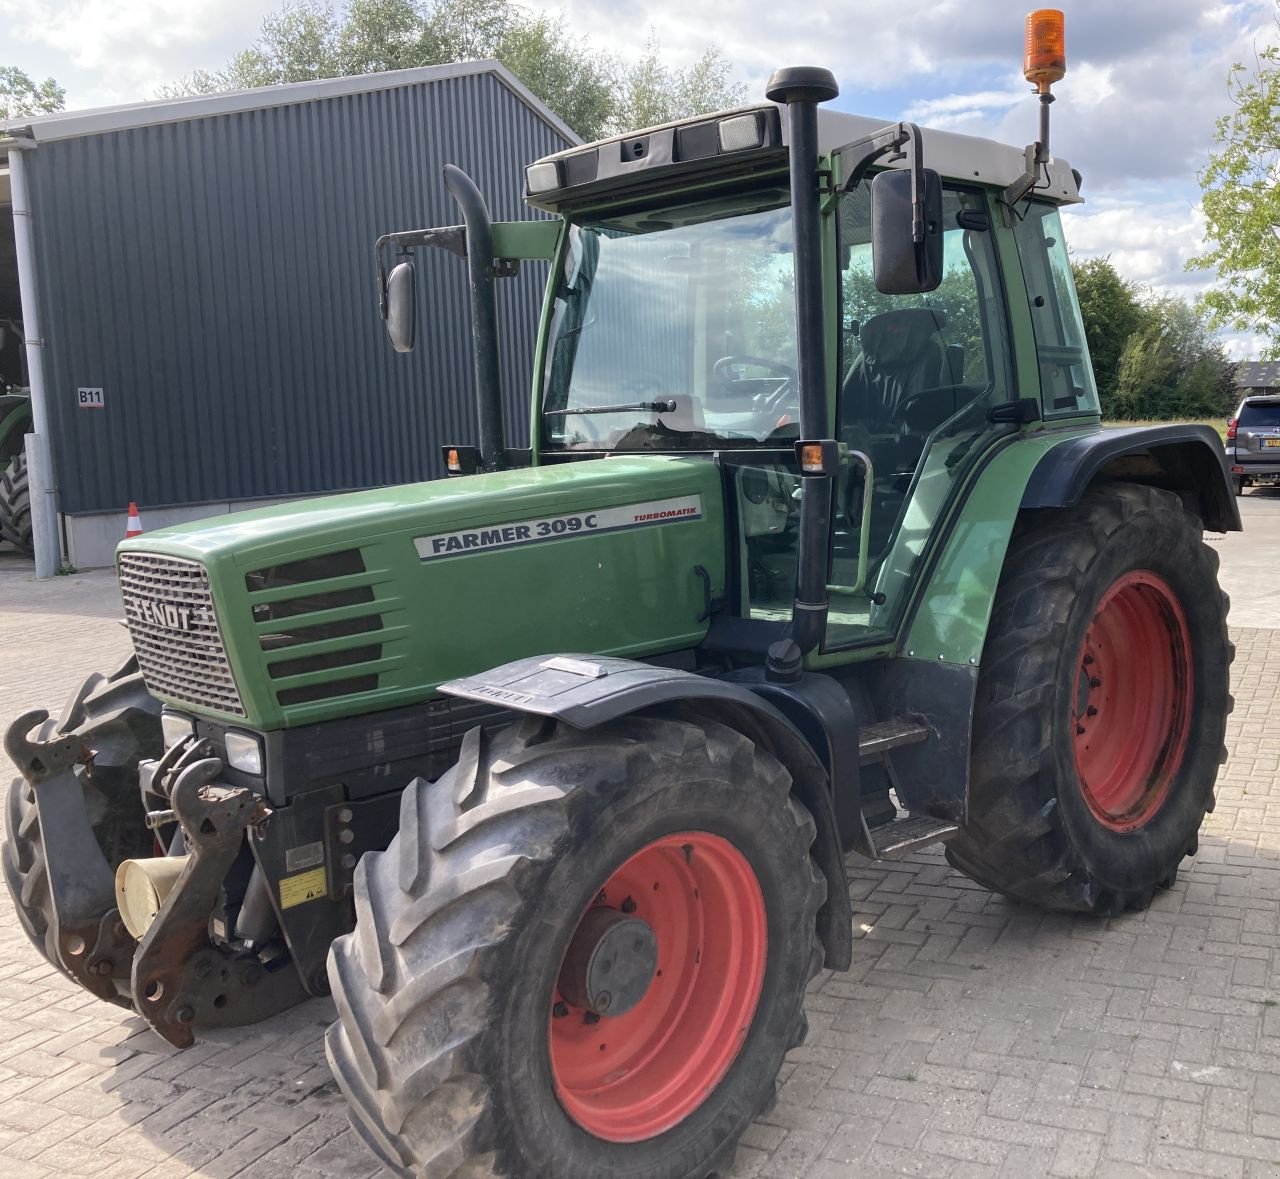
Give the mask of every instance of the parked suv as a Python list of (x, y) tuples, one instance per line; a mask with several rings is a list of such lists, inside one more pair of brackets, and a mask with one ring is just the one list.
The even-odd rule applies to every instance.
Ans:
[(1245, 487), (1252, 484), (1280, 482), (1280, 395), (1246, 397), (1228, 423), (1226, 435), (1226, 450), (1236, 494), (1240, 495)]

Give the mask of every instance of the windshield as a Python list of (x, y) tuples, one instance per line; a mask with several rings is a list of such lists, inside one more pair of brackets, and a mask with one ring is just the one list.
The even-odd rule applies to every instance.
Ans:
[(784, 193), (772, 190), (573, 225), (558, 281), (544, 379), (544, 445), (549, 448), (618, 451), (641, 449), (694, 449), (788, 443), (799, 435), (791, 213)]

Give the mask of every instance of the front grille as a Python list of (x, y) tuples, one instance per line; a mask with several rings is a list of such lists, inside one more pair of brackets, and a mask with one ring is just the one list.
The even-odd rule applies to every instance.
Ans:
[(131, 552), (120, 556), (119, 574), (126, 619), (147, 687), (153, 694), (191, 705), (244, 717), (245, 713), (221, 637), (205, 568), (197, 562), (155, 554)]
[[(370, 574), (360, 549), (349, 549), (251, 571), (244, 575), (254, 621), (260, 626), (259, 642), (266, 659), (268, 677), (274, 681), (307, 676), (324, 677), (308, 684), (273, 684), (277, 701), (283, 707), (315, 703), (373, 691), (379, 687), (378, 669), (369, 669), (383, 659), (383, 646), (377, 639), (384, 626)], [(287, 624), (287, 629), (264, 629), (273, 624)], [(352, 611), (335, 618), (336, 611)]]

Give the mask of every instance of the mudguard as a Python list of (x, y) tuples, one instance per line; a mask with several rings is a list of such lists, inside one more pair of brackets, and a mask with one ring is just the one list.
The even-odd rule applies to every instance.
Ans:
[(812, 813), (818, 830), (813, 855), (828, 881), (827, 900), (818, 915), (818, 932), (824, 947), (826, 967), (846, 970), (852, 961), (852, 912), (831, 791), (831, 780), (821, 758), (799, 728), (778, 708), (746, 685), (621, 658), (578, 655), (529, 657), (440, 685), (441, 693), (553, 718), (584, 730), (622, 716), (663, 706), (679, 705), (679, 716), (715, 720), (733, 727), (778, 758), (792, 774), (794, 792)]
[(1077, 503), (1090, 484), (1100, 476), (1127, 478), (1191, 495), (1203, 522), (1210, 531), (1239, 531), (1242, 527), (1223, 444), (1215, 430), (1203, 425), (1177, 424), (1168, 426), (1108, 428), (1071, 439), (1051, 449), (1037, 465), (1026, 484), (1020, 506), (1024, 509), (1062, 507)]

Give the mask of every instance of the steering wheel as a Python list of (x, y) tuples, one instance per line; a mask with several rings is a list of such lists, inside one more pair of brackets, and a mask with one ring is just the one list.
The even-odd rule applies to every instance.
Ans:
[(795, 368), (769, 358), (747, 355), (728, 355), (717, 360), (712, 367), (712, 376), (729, 386), (735, 381), (729, 370), (736, 366), (751, 366), (767, 369), (771, 375), (783, 378), (784, 383), (775, 391), (764, 396), (761, 408), (766, 412), (772, 413), (783, 407), (794, 403), (793, 390), (797, 374)]

